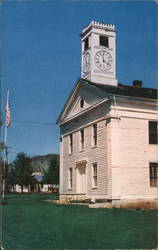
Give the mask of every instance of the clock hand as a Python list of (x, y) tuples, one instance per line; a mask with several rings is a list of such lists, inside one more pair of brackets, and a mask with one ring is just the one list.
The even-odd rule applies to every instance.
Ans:
[(104, 63), (104, 56), (105, 55), (101, 54), (102, 58), (102, 62)]
[(103, 62), (107, 64), (108, 64), (108, 62), (105, 58), (103, 54)]

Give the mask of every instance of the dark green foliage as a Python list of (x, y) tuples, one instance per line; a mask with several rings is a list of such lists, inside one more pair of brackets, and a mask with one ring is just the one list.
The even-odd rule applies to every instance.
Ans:
[(55, 157), (59, 158), (59, 155), (55, 154), (49, 154), (45, 155), (41, 155), (35, 156), (31, 158), (32, 160), (33, 171), (36, 172), (42, 172), (42, 173), (47, 170), (48, 170), (48, 165), (51, 159), (55, 158)]
[(15, 184), (19, 184), (21, 187), (23, 193), (23, 186), (27, 186), (32, 183), (32, 176), (31, 176), (33, 171), (31, 163), (31, 159), (24, 153), (19, 153), (16, 158), (14, 162), (13, 161), (13, 166), (11, 171), (11, 175), (10, 177), (13, 183)]
[(1, 142), (0, 145), (0, 152), (2, 152), (4, 150), (5, 146), (4, 142)]
[[(4, 150), (4, 144), (2, 141), (0, 144), (0, 195), (2, 192), (2, 182), (4, 171), (4, 163), (2, 155), (2, 151)], [(0, 125), (1, 127), (1, 123)]]
[(15, 195), (10, 195), (6, 196), (7, 200), (7, 205), (3, 207), (4, 218), (3, 221), (3, 247), (7, 250), (38, 250), (69, 249), (156, 249), (157, 241), (157, 225), (158, 219), (156, 211), (145, 211), (110, 209), (92, 209), (77, 205), (57, 205), (43, 201), (45, 198), (46, 200), (56, 198), (53, 194), (35, 194), (27, 194), (23, 195), (19, 194)]
[(57, 156), (53, 156), (55, 157), (50, 160), (48, 169), (45, 173), (45, 182), (48, 184), (59, 184), (59, 157)]
[(5, 178), (5, 192), (9, 192), (10, 188), (14, 186), (13, 185), (17, 184), (15, 182), (15, 173), (12, 168), (12, 164), (5, 163), (5, 166), (3, 162), (4, 169), (5, 175), (4, 174)]

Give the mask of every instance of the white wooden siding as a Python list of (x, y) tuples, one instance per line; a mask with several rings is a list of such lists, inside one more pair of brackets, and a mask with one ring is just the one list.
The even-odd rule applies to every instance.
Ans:
[[(91, 142), (92, 134), (92, 130), (91, 126), (89, 126), (84, 129), (85, 139), (85, 147), (83, 152), (79, 152), (79, 131), (75, 132), (73, 135), (73, 154), (71, 155), (68, 154), (68, 136), (63, 137), (63, 151), (64, 149), (63, 156), (64, 167), (63, 176), (64, 174), (63, 183), (63, 188), (62, 193), (73, 193), (73, 195), (76, 191), (76, 163), (83, 160), (87, 161), (86, 169), (87, 181), (87, 195), (90, 196), (106, 196), (108, 193), (108, 168), (107, 145), (107, 131), (106, 120), (105, 120), (98, 122), (98, 143), (97, 147), (92, 147)], [(95, 163), (93, 162), (97, 162), (98, 166), (98, 187), (93, 189), (92, 184), (92, 163)], [(67, 172), (69, 167), (73, 167), (73, 185), (72, 190), (68, 190), (68, 185)]]
[[(158, 162), (158, 145), (149, 145), (148, 121), (152, 118), (153, 119), (157, 118), (154, 113), (151, 117), (151, 112), (150, 114), (142, 113), (137, 113), (135, 119), (133, 112), (126, 112), (127, 117), (122, 117), (120, 125), (120, 135), (121, 133), (120, 140), (121, 140), (120, 147), (120, 156), (121, 170), (120, 174), (121, 178), (120, 186), (121, 192), (121, 199), (147, 199), (158, 198), (158, 188), (150, 187), (149, 166), (149, 162)], [(125, 116), (124, 112), (121, 114)], [(127, 116), (131, 115), (131, 117)]]
[[(158, 145), (149, 145), (148, 138), (148, 120), (157, 120), (157, 114), (155, 107), (131, 104), (132, 103), (127, 104), (117, 103), (116, 107), (112, 106), (108, 103), (103, 103), (95, 109), (90, 111), (75, 119), (66, 123), (61, 126), (61, 133), (62, 139), (61, 154), (61, 194), (76, 194), (76, 163), (80, 161), (86, 161), (87, 187), (87, 197), (121, 199), (158, 199), (158, 187), (150, 187), (149, 168), (149, 162), (158, 162)], [(87, 124), (95, 122), (98, 118), (99, 120), (97, 124), (98, 132), (98, 143), (97, 147), (92, 147), (92, 126)], [(97, 162), (98, 168), (98, 188), (92, 188), (92, 163)], [(81, 127), (84, 128), (85, 140), (85, 148), (83, 152), (79, 152), (79, 131)], [(73, 181), (72, 190), (68, 190), (68, 171), (69, 167), (73, 167)], [(73, 154), (69, 155), (69, 146), (68, 135), (73, 132)], [(109, 119), (106, 117), (112, 117)]]

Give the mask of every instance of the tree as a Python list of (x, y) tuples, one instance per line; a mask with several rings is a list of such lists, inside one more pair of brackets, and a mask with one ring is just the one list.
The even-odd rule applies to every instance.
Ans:
[(11, 170), (10, 172), (10, 164), (7, 163), (9, 162), (3, 162), (3, 173), (5, 180), (5, 192), (8, 192), (9, 191), (11, 187), (9, 178), (11, 177), (10, 174)]
[(55, 156), (50, 160), (48, 169), (45, 173), (45, 180), (47, 184), (59, 184), (59, 157)]
[(2, 178), (3, 180), (2, 176), (3, 178), (3, 166), (4, 164), (2, 156), (2, 152), (4, 149), (4, 143), (2, 143), (4, 142), (0, 143), (0, 183), (2, 183)]
[(23, 187), (26, 186), (30, 185), (32, 181), (32, 176), (33, 169), (31, 163), (31, 158), (26, 155), (27, 154), (23, 153), (24, 152), (18, 154), (14, 162), (13, 163), (13, 173), (14, 183), (19, 184), (21, 187), (21, 191), (23, 194)]
[[(5, 142), (1, 142), (0, 145), (0, 184), (1, 188), (0, 186), (0, 191), (2, 191), (2, 195), (3, 197), (3, 192), (6, 191), (6, 193), (9, 189), (8, 182), (9, 169), (9, 165), (7, 161), (4, 161), (3, 156), (2, 158), (2, 154), (3, 150), (7, 148), (4, 143)], [(3, 186), (2, 188), (3, 182), (5, 186), (5, 188)], [(3, 190), (2, 190), (3, 188), (5, 189)]]

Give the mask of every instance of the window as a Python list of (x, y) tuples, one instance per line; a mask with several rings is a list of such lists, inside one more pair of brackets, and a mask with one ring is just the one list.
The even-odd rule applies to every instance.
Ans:
[(97, 124), (93, 124), (92, 127), (92, 146), (96, 146), (97, 144)]
[(92, 186), (93, 188), (98, 186), (96, 185), (98, 184), (97, 181), (97, 163), (93, 163), (92, 166)]
[(70, 134), (69, 137), (69, 154), (72, 154), (73, 152), (73, 134)]
[(85, 99), (81, 98), (80, 103), (80, 108), (82, 109), (84, 106), (84, 100)]
[(84, 50), (86, 51), (89, 47), (89, 38), (87, 37), (84, 42)]
[(68, 185), (69, 189), (72, 189), (72, 168), (69, 168), (69, 174), (68, 183), (69, 181)]
[(153, 121), (149, 121), (149, 144), (158, 144), (158, 122)]
[(104, 36), (100, 36), (100, 46), (110, 47), (109, 46), (109, 41), (108, 37)]
[(80, 141), (79, 144), (80, 142), (80, 146), (79, 150), (82, 151), (84, 150), (84, 129), (80, 130)]
[(150, 174), (150, 186), (153, 187), (158, 187), (158, 163), (151, 163), (149, 164)]

